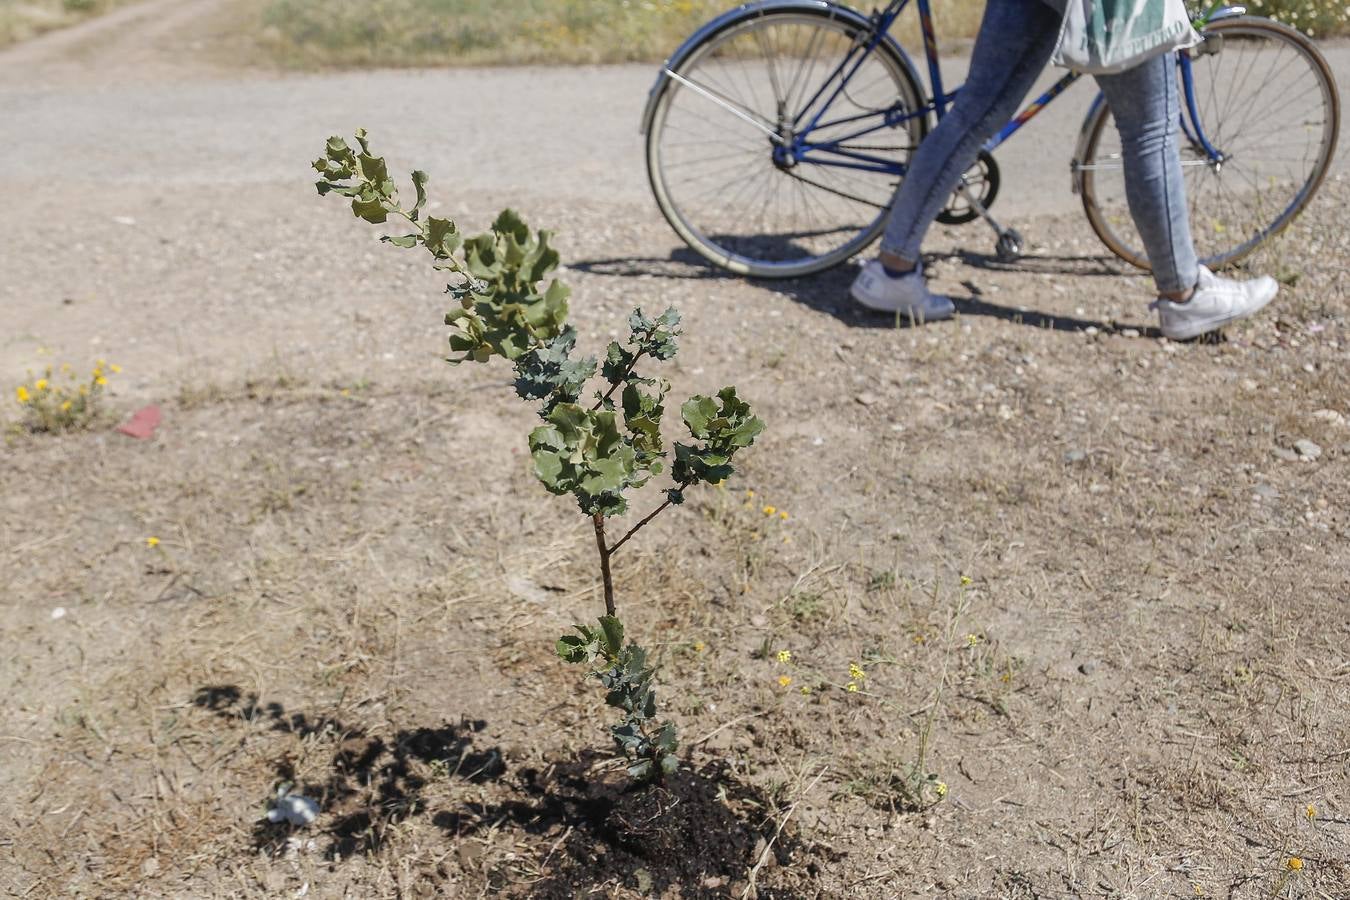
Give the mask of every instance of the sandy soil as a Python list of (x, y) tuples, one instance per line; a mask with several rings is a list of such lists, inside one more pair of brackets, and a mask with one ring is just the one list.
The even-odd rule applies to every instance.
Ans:
[[(930, 269), (961, 306), (957, 321), (911, 330), (853, 311), (845, 296), (851, 269), (777, 285), (724, 278), (696, 263), (659, 218), (643, 184), (636, 124), (650, 73), (641, 67), (281, 76), (226, 68), (228, 3), (150, 3), (0, 55), (0, 118), (12, 125), (5, 175), (13, 210), (0, 226), (0, 378), (9, 386), (47, 363), (117, 361), (110, 416), (158, 402), (166, 422), (153, 442), (130, 441), (105, 425), (58, 437), (12, 432), (0, 468), (0, 666), (0, 885), (16, 896), (743, 896), (754, 885), (760, 897), (1350, 897), (1350, 475), (1347, 180), (1333, 179), (1284, 241), (1256, 264), (1290, 280), (1272, 311), (1215, 342), (1175, 345), (1151, 336), (1147, 281), (1105, 257), (1044, 146), (1007, 147), (1004, 210), (1031, 241), (1031, 255), (1012, 267), (993, 262), (979, 227), (934, 232)], [(668, 374), (680, 394), (736, 383), (770, 426), (734, 481), (660, 520), (616, 564), (621, 612), (661, 656), (662, 697), (683, 734), (690, 765), (667, 795), (627, 796), (603, 757), (605, 717), (594, 690), (550, 655), (552, 640), (599, 609), (592, 544), (568, 501), (544, 496), (528, 471), (523, 436), (533, 419), (496, 370), (444, 367), (441, 283), (413, 256), (385, 247), (338, 205), (315, 198), (306, 167), (326, 135), (368, 126), (394, 166), (430, 170), (440, 211), (478, 227), (507, 202), (559, 233), (582, 340), (598, 351), (633, 305), (680, 307), (688, 336)], [(318, 822), (295, 832), (260, 821), (278, 781), (293, 781), (323, 806)], [(950, 789), (940, 802), (913, 803), (905, 777), (918, 760)], [(1045, 125), (1070, 142), (1076, 111)], [(845, 691), (850, 662), (867, 670), (860, 691)], [(1302, 439), (1321, 449), (1312, 462), (1290, 451)]]

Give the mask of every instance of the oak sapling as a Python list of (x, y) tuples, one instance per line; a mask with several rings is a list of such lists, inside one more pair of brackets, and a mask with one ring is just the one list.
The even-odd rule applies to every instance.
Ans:
[(435, 269), (451, 273), (447, 291), (456, 303), (446, 316), (452, 365), (502, 358), (514, 365), (516, 395), (537, 404), (542, 422), (527, 438), (536, 476), (550, 493), (571, 495), (594, 528), (606, 615), (558, 639), (556, 651), (564, 661), (586, 665), (606, 690), (606, 703), (623, 714), (611, 731), (617, 751), (629, 761), (629, 775), (640, 781), (659, 780), (677, 768), (675, 725), (657, 720), (653, 667), (644, 648), (628, 640), (616, 610), (611, 565), (613, 556), (640, 530), (699, 483), (720, 483), (734, 472), (732, 460), (762, 432), (763, 424), (729, 386), (713, 397), (693, 396), (679, 407), (692, 441), (674, 444), (668, 485), (658, 506), (613, 540), (607, 523), (628, 513), (630, 494), (666, 473), (668, 452), (661, 430), (670, 383), (647, 373), (654, 364), (675, 358), (678, 348), (680, 316), (672, 307), (654, 318), (637, 308), (628, 318), (628, 339), (610, 343), (603, 359), (575, 356), (577, 333), (567, 322), (569, 290), (551, 276), (560, 262), (548, 231), (533, 231), (511, 209), (501, 213), (486, 233), (466, 238), (452, 220), (425, 215), (428, 177), (423, 171), (412, 172), (415, 204), (403, 207), (384, 159), (372, 155), (365, 131), (358, 130), (355, 150), (339, 137), (330, 138), (314, 167), (320, 174), (318, 192), (349, 198), (354, 215), (376, 225), (399, 219), (409, 225), (407, 234), (385, 235), (381, 240), (406, 249), (421, 247), (430, 254)]

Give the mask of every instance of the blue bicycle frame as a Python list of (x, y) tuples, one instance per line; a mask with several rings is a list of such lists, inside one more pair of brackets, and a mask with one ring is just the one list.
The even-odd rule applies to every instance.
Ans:
[[(875, 51), (911, 0), (893, 0), (872, 16), (873, 28), (866, 42), (855, 45), (791, 121), (793, 140), (776, 144), (773, 157), (781, 164), (809, 164), (904, 176), (906, 165), (848, 146), (854, 140), (905, 124), (916, 118), (941, 120), (961, 89), (944, 90), (930, 0), (916, 0), (921, 27), (932, 98), (919, 109), (906, 109), (900, 101), (888, 109), (827, 120), (829, 110), (871, 53)], [(1187, 138), (1215, 164), (1223, 162), (1222, 152), (1211, 145), (1202, 128), (1198, 113), (1189, 56), (1183, 52), (1178, 58), (1186, 101), (1180, 124)], [(1070, 71), (1019, 113), (986, 143), (983, 150), (993, 152), (1082, 76)], [(1212, 18), (1245, 13), (1244, 9), (1215, 3), (1195, 22), (1199, 27)], [(820, 142), (810, 140), (813, 132), (857, 123), (856, 129)], [(1098, 94), (1093, 109), (1105, 100)]]

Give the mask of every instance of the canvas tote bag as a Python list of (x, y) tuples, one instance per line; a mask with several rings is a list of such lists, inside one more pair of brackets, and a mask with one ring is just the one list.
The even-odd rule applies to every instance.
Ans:
[(1203, 40), (1190, 23), (1183, 0), (1069, 0), (1052, 60), (1055, 65), (1090, 74), (1114, 74), (1133, 67), (1157, 55), (1193, 46)]

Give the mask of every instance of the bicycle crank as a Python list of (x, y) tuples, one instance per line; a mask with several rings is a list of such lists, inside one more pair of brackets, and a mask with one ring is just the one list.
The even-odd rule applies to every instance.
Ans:
[(938, 222), (949, 225), (965, 224), (982, 217), (987, 218), (987, 212), (997, 197), (1000, 184), (999, 168), (993, 156), (985, 150), (981, 150), (975, 162), (962, 176), (962, 182), (953, 193), (947, 205), (937, 217)]

